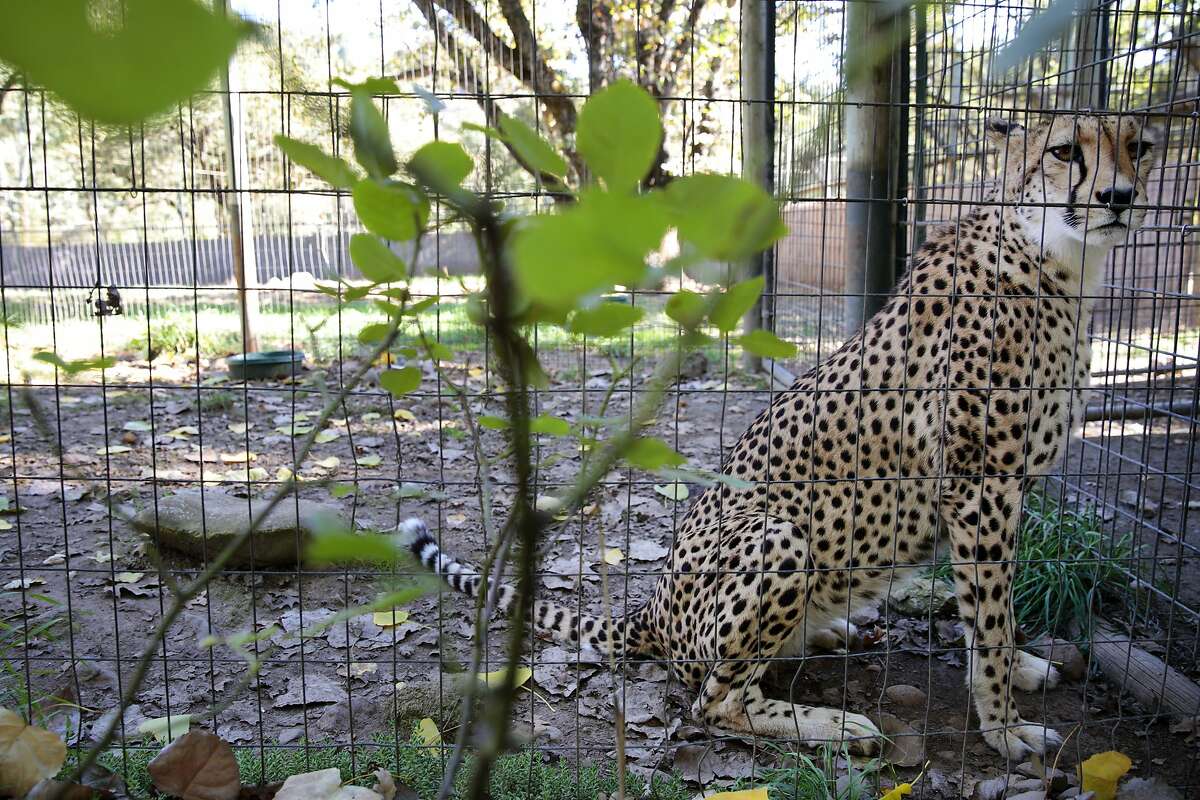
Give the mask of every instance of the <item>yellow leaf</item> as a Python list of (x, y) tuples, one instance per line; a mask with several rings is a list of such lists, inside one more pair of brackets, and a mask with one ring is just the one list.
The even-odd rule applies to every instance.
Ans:
[(340, 465), (340, 459), (336, 456), (331, 456), (314, 462), (315, 465), (325, 469), (334, 469)]
[(130, 452), (133, 448), (123, 445), (113, 445), (106, 448), (100, 448), (95, 451), (97, 455), (115, 455)]
[(377, 412), (368, 412), (363, 414), (360, 418), (362, 422), (367, 423), (380, 419), (381, 415)]
[(379, 466), (382, 464), (382, 458), (377, 454), (369, 454), (358, 458), (356, 462), (358, 466), (362, 467), (371, 468)]
[(603, 557), (604, 562), (613, 566), (619, 565), (624, 559), (624, 553), (618, 548), (613, 547), (605, 550)]
[(754, 789), (715, 793), (707, 796), (707, 800), (715, 800), (719, 798), (722, 800), (768, 800), (768, 791), (766, 787)]
[(422, 718), (418, 724), (417, 731), (417, 735), (421, 742), (426, 745), (435, 745), (441, 742), (442, 738), (435, 722), (430, 718)]
[(246, 451), (240, 451), (235, 453), (224, 453), (220, 454), (220, 460), (224, 463), (232, 464), (235, 463), (245, 463), (251, 461), (255, 461), (257, 458), (256, 454)]
[(0, 443), (7, 443), (11, 441), (11, 434), (4, 433), (6, 434), (0, 434)]
[(390, 611), (375, 612), (372, 616), (372, 621), (379, 627), (383, 628), (397, 626), (406, 623), (409, 618), (409, 612), (406, 610), (395, 609)]
[(0, 530), (10, 530), (14, 527), (11, 524), (4, 520), (0, 520)]
[(114, 581), (120, 583), (135, 583), (144, 577), (144, 573), (140, 572), (119, 572), (114, 577)]
[(190, 728), (191, 720), (191, 714), (173, 715), (166, 717), (148, 719), (139, 725), (138, 732), (144, 735), (152, 736), (161, 743), (166, 744), (187, 733)]
[(1117, 751), (1109, 751), (1091, 756), (1079, 766), (1082, 791), (1091, 791), (1095, 793), (1095, 800), (1115, 800), (1118, 781), (1130, 770), (1132, 762), (1128, 756)]
[(416, 417), (414, 413), (406, 409), (396, 409), (393, 414), (393, 417), (397, 420), (410, 421), (415, 421)]
[(244, 434), (253, 426), (252, 423), (230, 423), (228, 426), (229, 431), (235, 434)]
[(912, 793), (912, 787), (910, 783), (901, 783), (892, 788), (882, 796), (881, 800), (899, 800), (903, 797)]
[(41, 728), (27, 725), (19, 715), (7, 709), (0, 708), (0, 794), (23, 797), (42, 779), (53, 777), (61, 769), (66, 757), (66, 746), (57, 736)]
[(197, 427), (188, 425), (189, 426), (181, 426), (169, 431), (166, 435), (173, 438), (185, 439), (190, 436), (199, 434), (199, 430)]
[(285, 482), (293, 477), (292, 471), (287, 466), (281, 466), (276, 470), (275, 479), (280, 482)]
[[(491, 672), (477, 674), (478, 679), (490, 688), (495, 688), (503, 685), (507, 673), (507, 669), (502, 669)], [(514, 687), (521, 687), (531, 678), (533, 674), (532, 670), (527, 667), (520, 666), (515, 669), (515, 676)]]
[(328, 443), (334, 441), (339, 438), (340, 432), (335, 429), (327, 429), (321, 431), (315, 436), (314, 441), (317, 443)]
[(680, 483), (672, 483), (670, 484), (655, 485), (654, 488), (657, 493), (669, 499), (679, 502), (686, 500), (690, 494), (688, 487), (684, 484)]

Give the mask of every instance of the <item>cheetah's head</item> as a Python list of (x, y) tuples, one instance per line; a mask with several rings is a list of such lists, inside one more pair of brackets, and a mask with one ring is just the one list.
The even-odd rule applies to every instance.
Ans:
[(1016, 206), (1016, 211), (1035, 240), (1046, 249), (1061, 256), (1083, 249), (1106, 249), (1122, 241), (1142, 223), (1146, 209), (1146, 181), (1157, 142), (1157, 132), (1133, 116), (1063, 115), (1040, 121), (1029, 128), (1003, 120), (988, 121), (989, 137), (999, 146), (1004, 178), (1001, 199)]

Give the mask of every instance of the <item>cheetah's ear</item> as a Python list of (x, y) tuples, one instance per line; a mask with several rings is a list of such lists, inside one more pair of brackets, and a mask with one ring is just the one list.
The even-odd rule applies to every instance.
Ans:
[(1005, 147), (1011, 138), (1023, 137), (1026, 129), (1020, 124), (1012, 120), (996, 117), (986, 120), (985, 127), (988, 138), (992, 143), (1000, 147)]

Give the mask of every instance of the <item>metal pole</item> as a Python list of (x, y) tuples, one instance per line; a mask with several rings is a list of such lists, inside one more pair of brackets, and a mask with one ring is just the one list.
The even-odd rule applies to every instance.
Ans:
[[(228, 212), (233, 276), (237, 291), (241, 328), (243, 353), (258, 350), (253, 325), (258, 315), (258, 295), (249, 291), (252, 283), (257, 284), (257, 266), (254, 257), (253, 235), (246, 237), (239, 180), (239, 167), (246, 168), (244, 140), (240, 116), (235, 119), (233, 112), (230, 85), (230, 67), (227, 62), (220, 70), (220, 85), (223, 101), (223, 118), (227, 188), (225, 199)], [(227, 0), (218, 0), (219, 12), (227, 14)], [(250, 252), (249, 271), (247, 261), (247, 238)]]
[(893, 140), (892, 110), (895, 55), (894, 17), (888, 16), (883, 4), (869, 0), (855, 0), (847, 4), (847, 42), (846, 47), (847, 81), (845, 120), (847, 272), (845, 330), (847, 336), (854, 335), (885, 302), (894, 281), (896, 205), (889, 193), (893, 186), (889, 145)]
[[(741, 28), (742, 168), (743, 177), (758, 184), (772, 194), (774, 187), (774, 155), (775, 7), (774, 0), (742, 0)], [(769, 251), (754, 256), (748, 264), (747, 277), (762, 275), (767, 280), (763, 294), (773, 292), (773, 252)], [(743, 317), (743, 331), (748, 332), (764, 325), (764, 301), (762, 296)], [(754, 372), (762, 368), (761, 358), (747, 352), (744, 357), (745, 366)]]

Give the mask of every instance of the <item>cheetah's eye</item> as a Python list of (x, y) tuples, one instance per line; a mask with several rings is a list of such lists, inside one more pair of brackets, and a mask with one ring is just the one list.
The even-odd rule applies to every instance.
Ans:
[(1153, 143), (1149, 141), (1139, 139), (1132, 141), (1127, 145), (1130, 158), (1135, 161), (1146, 155), (1149, 150), (1153, 147)]
[(1059, 160), (1065, 162), (1069, 162), (1073, 160), (1082, 160), (1082, 150), (1077, 144), (1072, 143), (1054, 147), (1047, 149), (1049, 153)]

